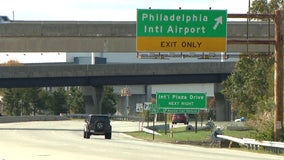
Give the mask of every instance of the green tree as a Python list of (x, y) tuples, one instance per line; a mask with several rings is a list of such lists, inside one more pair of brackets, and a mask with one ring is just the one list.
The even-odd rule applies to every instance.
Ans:
[(271, 1), (265, 0), (254, 0), (251, 5), (250, 9), (251, 13), (262, 14), (267, 14), (275, 12), (273, 11), (279, 9), (283, 9), (284, 5), (283, 0), (269, 0)]
[(273, 64), (273, 58), (261, 57), (254, 58), (250, 57), (242, 57), (237, 63), (234, 70), (227, 80), (222, 83), (224, 87), (222, 92), (231, 103), (232, 101), (232, 108), (235, 113), (236, 111), (241, 116), (250, 117), (257, 113), (258, 107), (257, 105), (258, 101), (262, 100), (266, 97), (270, 97), (272, 93), (269, 89), (271, 88), (270, 81), (269, 79)]
[[(257, 57), (249, 56), (242, 56), (236, 65), (235, 69), (232, 74), (227, 80), (223, 82), (224, 88), (223, 93), (232, 104), (233, 110), (238, 112), (241, 116), (251, 116), (257, 113), (258, 107), (257, 105), (258, 101), (266, 99), (273, 96), (273, 65), (274, 59), (270, 57), (264, 57), (259, 53)], [(254, 0), (251, 5), (250, 9), (251, 13), (263, 14), (274, 13), (274, 10), (283, 8), (283, 0), (269, 0), (271, 1), (263, 0)]]
[(24, 96), (24, 90), (19, 88), (14, 88), (12, 89), (7, 89), (4, 93), (3, 101), (5, 108), (5, 112), (10, 115), (17, 116), (24, 115), (27, 113), (25, 112), (27, 107), (26, 102)]
[(41, 111), (41, 110), (45, 109), (44, 102), (45, 100), (44, 99), (45, 97), (43, 96), (45, 91), (43, 89), (39, 88), (29, 88), (25, 91), (27, 91), (26, 95), (28, 100), (29, 108), (30, 112), (34, 114), (32, 115), (35, 115)]
[(115, 93), (112, 91), (114, 91), (113, 87), (108, 86), (104, 86), (104, 95), (102, 103), (102, 113), (105, 114), (111, 114), (111, 115), (115, 113), (116, 111), (115, 105), (116, 105)]
[(71, 113), (85, 113), (85, 109), (83, 95), (79, 88), (73, 87), (68, 91), (61, 87), (53, 91), (47, 91), (40, 88), (19, 88), (5, 89), (4, 91), (3, 102), (6, 114), (16, 116), (25, 115), (29, 115), (34, 114), (32, 115), (40, 114), (44, 111), (48, 111), (53, 114), (57, 115), (61, 113), (67, 113), (71, 110)]
[[(260, 52), (256, 57), (248, 56), (240, 58), (236, 65), (235, 69), (232, 74), (227, 80), (223, 82), (224, 88), (223, 93), (232, 103), (233, 110), (238, 111), (239, 115), (249, 117), (248, 124), (252, 126), (256, 126), (254, 132), (253, 137), (262, 140), (273, 140), (273, 114), (274, 110), (273, 95), (273, 86), (274, 88), (273, 79), (273, 69), (274, 57), (263, 57)], [(274, 13), (274, 10), (281, 9), (283, 8), (283, 0), (254, 0), (252, 4), (250, 9), (251, 13), (264, 14), (270, 14)], [(257, 19), (263, 21), (268, 19)]]
[(3, 101), (4, 107), (4, 111), (9, 115), (14, 116), (12, 115), (17, 115), (18, 106), (19, 100), (18, 96), (15, 94), (14, 93), (13, 89), (8, 89), (4, 91)]
[(67, 99), (67, 106), (69, 111), (68, 112), (73, 114), (80, 113), (85, 113), (85, 104), (82, 91), (81, 91), (79, 87), (70, 87), (68, 91), (66, 92), (67, 96), (66, 95)]
[(37, 97), (38, 95), (38, 100), (35, 102), (34, 103), (33, 109), (35, 113), (40, 114), (47, 114), (45, 113), (49, 110), (48, 105), (48, 101), (50, 98), (49, 92), (42, 88), (39, 88), (39, 91)]
[[(20, 103), (20, 96), (19, 89), (13, 89), (9, 88), (11, 89), (1, 89), (1, 95), (3, 95), (3, 98), (4, 112), (9, 115), (19, 115), (21, 114)], [(0, 64), (0, 66), (17, 66), (22, 65), (22, 64), (15, 60), (11, 60), (6, 63)]]
[(65, 92), (64, 88), (60, 87), (55, 90), (55, 91), (50, 94), (50, 100), (51, 102), (49, 107), (53, 113), (53, 114), (57, 115), (61, 113), (67, 113), (67, 107), (66, 94), (66, 90)]
[(39, 98), (39, 93), (43, 91), (39, 88), (14, 88), (12, 89), (6, 89), (4, 92), (3, 101), (5, 108), (5, 112), (9, 115), (16, 115), (14, 116), (21, 115), (28, 115), (32, 114), (35, 115), (39, 110), (43, 108), (43, 100), (40, 96)]

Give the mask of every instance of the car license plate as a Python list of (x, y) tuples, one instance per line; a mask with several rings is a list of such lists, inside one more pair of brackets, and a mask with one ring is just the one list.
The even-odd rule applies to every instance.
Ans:
[(90, 130), (90, 132), (94, 132), (94, 130)]

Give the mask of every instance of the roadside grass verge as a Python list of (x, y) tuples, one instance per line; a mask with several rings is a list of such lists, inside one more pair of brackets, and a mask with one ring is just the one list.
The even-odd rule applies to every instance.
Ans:
[[(143, 140), (160, 142), (175, 143), (180, 143), (197, 145), (206, 146), (210, 145), (211, 141), (211, 131), (209, 130), (200, 130), (196, 132), (194, 131), (188, 131), (187, 132), (186, 127), (180, 127), (176, 128), (172, 129), (174, 130), (169, 130), (165, 135), (165, 131), (158, 130), (157, 132), (161, 134), (162, 135), (154, 135), (154, 137), (153, 138), (153, 134), (143, 132), (143, 131), (129, 132), (125, 133), (139, 139), (143, 139)], [(250, 133), (250, 131), (241, 131), (223, 130), (223, 134), (226, 135), (241, 138), (249, 137)]]
[[(161, 134), (162, 135), (155, 135), (153, 140), (153, 134), (144, 132), (142, 131), (129, 132), (125, 132), (125, 134), (127, 134), (131, 136), (136, 138), (141, 139), (148, 141), (161, 142), (169, 143), (182, 144), (187, 144), (205, 147), (217, 147), (228, 148), (229, 144), (229, 141), (222, 141), (223, 144), (219, 145), (211, 145), (211, 131), (209, 130), (201, 130), (197, 131), (197, 133), (194, 131), (188, 131), (187, 132), (186, 127), (181, 127), (177, 128), (174, 128), (171, 133), (171, 131), (168, 131), (166, 135), (164, 131), (158, 130), (157, 132)], [(250, 138), (253, 131), (249, 130), (236, 130), (238, 131), (224, 129), (223, 131), (223, 135), (232, 136), (232, 137), (241, 138)], [(271, 154), (277, 154), (270, 151), (264, 150), (263, 148), (259, 148), (259, 150), (249, 150), (244, 147), (239, 146), (237, 143), (233, 143), (235, 144), (231, 147), (240, 150), (250, 152), (260, 153)], [(281, 153), (277, 155), (284, 155), (284, 153)]]

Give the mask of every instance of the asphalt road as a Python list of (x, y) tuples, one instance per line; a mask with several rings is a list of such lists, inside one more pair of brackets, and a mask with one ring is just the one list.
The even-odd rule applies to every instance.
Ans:
[(113, 131), (112, 139), (108, 140), (104, 139), (104, 136), (93, 136), (89, 139), (83, 139), (83, 121), (74, 121), (62, 121), (40, 122), (5, 123), (0, 124), (0, 160), (61, 160), (65, 159), (72, 160), (127, 160), (189, 160), (255, 160), (277, 160), (284, 159), (284, 156), (278, 156), (274, 155), (253, 153), (249, 152), (232, 150), (233, 149), (207, 148), (199, 147), (188, 145), (172, 144), (153, 142), (149, 142), (132, 138), (120, 132), (138, 130), (138, 122), (126, 122), (112, 121)]

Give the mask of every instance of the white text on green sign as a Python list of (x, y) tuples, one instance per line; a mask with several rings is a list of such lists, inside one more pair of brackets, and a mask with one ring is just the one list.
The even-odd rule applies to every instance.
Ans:
[(227, 10), (176, 10), (142, 9), (137, 10), (137, 36), (151, 36), (158, 37), (162, 36), (171, 37), (226, 37), (227, 17)]
[(157, 103), (157, 105), (161, 108), (180, 108), (178, 109), (187, 108), (195, 108), (202, 109), (206, 108), (206, 94), (204, 93), (157, 93), (156, 97)]

